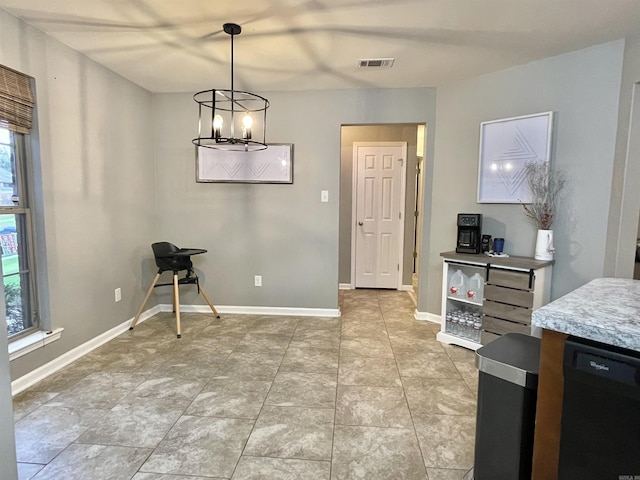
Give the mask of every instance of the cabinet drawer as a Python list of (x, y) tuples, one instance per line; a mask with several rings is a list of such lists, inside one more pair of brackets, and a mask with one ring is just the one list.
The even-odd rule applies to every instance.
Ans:
[(531, 309), (510, 305), (500, 303), (485, 299), (483, 306), (483, 313), (490, 316), (504, 319), (526, 324), (530, 324), (531, 318)]
[(508, 304), (520, 306), (526, 308), (532, 308), (533, 304), (533, 292), (525, 290), (517, 290), (494, 285), (488, 285), (485, 286), (484, 295), (485, 299), (489, 300), (493, 300)]
[(519, 333), (529, 335), (531, 334), (531, 330), (530, 326), (508, 321), (484, 315), (482, 329), (495, 334), (502, 335), (509, 333)]
[(490, 268), (488, 274), (487, 283), (511, 288), (529, 290), (530, 278), (529, 272), (522, 272), (502, 269)]

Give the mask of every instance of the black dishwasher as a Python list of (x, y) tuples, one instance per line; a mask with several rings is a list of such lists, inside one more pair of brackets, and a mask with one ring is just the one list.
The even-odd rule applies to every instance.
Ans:
[(569, 337), (566, 343), (564, 355), (564, 391), (558, 475), (558, 480), (640, 480), (640, 353), (575, 337)]

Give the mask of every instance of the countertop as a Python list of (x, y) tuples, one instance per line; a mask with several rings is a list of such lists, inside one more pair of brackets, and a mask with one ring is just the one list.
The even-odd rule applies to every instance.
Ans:
[(483, 254), (468, 254), (458, 253), (454, 251), (443, 252), (439, 255), (446, 259), (483, 264), (494, 266), (524, 270), (535, 270), (553, 264), (554, 260), (548, 261), (536, 260), (530, 257), (513, 256), (505, 257), (493, 257)]
[(592, 281), (562, 297), (532, 312), (532, 322), (534, 326), (633, 350), (640, 351), (640, 280), (613, 278), (599, 278)]

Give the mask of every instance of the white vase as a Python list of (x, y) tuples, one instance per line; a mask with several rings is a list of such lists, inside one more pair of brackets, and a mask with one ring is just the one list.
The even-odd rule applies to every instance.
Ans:
[(553, 230), (545, 230), (539, 229), (537, 233), (537, 238), (536, 242), (534, 258), (538, 260), (547, 260), (545, 261), (553, 260), (555, 251), (553, 244)]

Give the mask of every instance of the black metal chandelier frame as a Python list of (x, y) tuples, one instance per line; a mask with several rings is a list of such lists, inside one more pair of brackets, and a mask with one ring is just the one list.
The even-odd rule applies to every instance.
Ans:
[[(249, 92), (234, 89), (234, 36), (241, 34), (241, 27), (233, 23), (224, 23), (223, 29), (231, 38), (231, 88), (203, 90), (194, 94), (194, 100), (198, 105), (198, 136), (192, 140), (196, 146), (229, 151), (259, 151), (267, 148), (266, 137), (266, 113), (269, 103), (267, 99), (259, 95)], [(253, 124), (256, 120), (259, 127), (257, 132), (253, 128)], [(229, 124), (227, 130), (222, 129), (227, 122)], [(245, 123), (247, 115), (250, 123)]]

